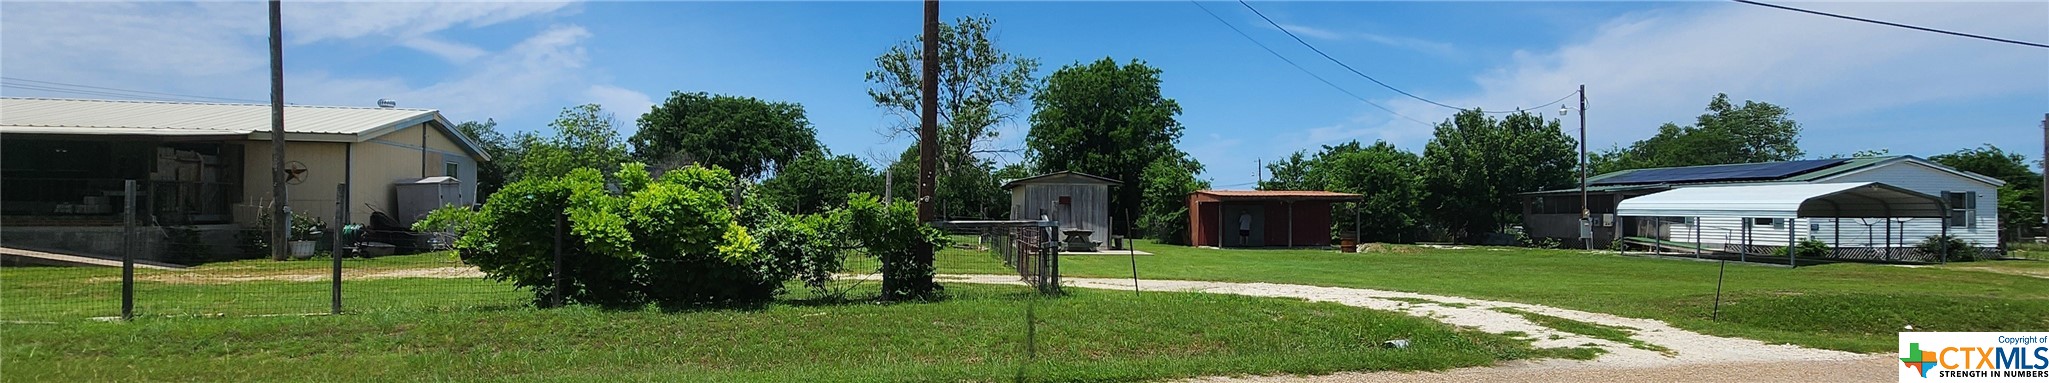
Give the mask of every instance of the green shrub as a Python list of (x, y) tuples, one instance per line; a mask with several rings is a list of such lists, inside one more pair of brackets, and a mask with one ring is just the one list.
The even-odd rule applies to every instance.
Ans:
[(1788, 249), (1791, 249), (1794, 255), (1800, 258), (1816, 258), (1828, 256), (1833, 249), (1826, 242), (1816, 239), (1811, 238), (1798, 242), (1796, 246), (1779, 249), (1775, 251), (1775, 255), (1782, 256), (1788, 256)]
[(843, 215), (834, 219), (840, 222), (842, 232), (869, 255), (877, 258), (881, 264), (883, 300), (915, 299), (928, 297), (939, 292), (941, 287), (933, 281), (934, 272), (932, 253), (946, 244), (946, 238), (942, 232), (918, 221), (915, 206), (907, 201), (884, 204), (877, 197), (864, 193), (850, 195), (848, 207), (833, 213)]
[(1973, 243), (1963, 239), (1952, 236), (1932, 235), (1924, 239), (1916, 248), (1923, 254), (1935, 256), (1947, 261), (1970, 261), (1976, 259), (1978, 251)]

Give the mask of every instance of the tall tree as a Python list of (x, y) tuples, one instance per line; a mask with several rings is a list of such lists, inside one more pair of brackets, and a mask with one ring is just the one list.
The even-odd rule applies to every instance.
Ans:
[(585, 104), (564, 109), (550, 125), (554, 135), (545, 137), (523, 132), (516, 137), (521, 154), (518, 159), (518, 178), (544, 177), (549, 178), (561, 177), (578, 168), (612, 168), (631, 160), (615, 126), (617, 121), (612, 114), (596, 104)]
[[(947, 217), (992, 218), (1007, 214), (1008, 202), (992, 203), (992, 199), (1002, 192), (990, 178), (995, 170), (991, 156), (1016, 152), (1015, 148), (998, 148), (999, 125), (1009, 120), (1032, 88), (1032, 75), (1040, 65), (1036, 59), (1016, 56), (999, 48), (992, 38), (994, 20), (985, 15), (964, 17), (938, 26), (939, 81), (937, 89), (939, 127), (936, 190), (940, 213)], [(873, 85), (867, 92), (874, 104), (903, 118), (885, 134), (893, 137), (917, 135), (922, 79), (922, 49), (926, 36), (920, 35), (896, 45), (875, 59), (876, 68), (866, 73), (866, 80)], [(900, 186), (897, 195), (916, 196), (916, 152), (909, 152), (909, 161), (900, 161), (886, 170)]]
[(1317, 190), (1322, 188), (1322, 184), (1311, 179), (1312, 160), (1301, 150), (1279, 161), (1275, 161), (1264, 165), (1270, 177), (1258, 182), (1257, 189), (1262, 190)]
[(809, 214), (826, 211), (832, 208), (845, 206), (850, 193), (880, 194), (882, 187), (882, 180), (876, 171), (865, 162), (851, 155), (833, 155), (822, 151), (806, 152), (789, 163), (761, 185), (760, 194), (780, 210), (795, 214)]
[[(1002, 177), (998, 176), (990, 161), (977, 159), (966, 166), (957, 166), (941, 174), (935, 187), (938, 214), (945, 219), (993, 219), (1006, 217), (1009, 213), (1009, 196), (1001, 187)], [(914, 144), (908, 148), (885, 170), (893, 180), (892, 193), (897, 198), (916, 198), (918, 146)]]
[[(1013, 116), (1018, 103), (1026, 98), (1033, 83), (1032, 73), (1040, 66), (1036, 59), (1016, 56), (999, 48), (992, 40), (993, 20), (985, 15), (960, 17), (955, 23), (939, 25), (939, 72), (938, 97), (940, 177), (947, 177), (955, 167), (983, 166), (975, 159), (1002, 153), (1013, 153), (1016, 149), (996, 148), (999, 132), (995, 127)], [(925, 36), (920, 35), (894, 46), (874, 60), (877, 68), (866, 73), (866, 80), (874, 85), (867, 93), (875, 104), (904, 118), (887, 133), (892, 137), (917, 134), (917, 119), (922, 81), (922, 46)]]
[(1177, 102), (1161, 95), (1159, 70), (1135, 59), (1124, 66), (1107, 57), (1092, 63), (1067, 65), (1048, 76), (1043, 87), (1033, 98), (1036, 109), (1030, 118), (1030, 128), (1026, 141), (1029, 157), (1038, 163), (1042, 171), (1070, 170), (1117, 179), (1123, 184), (1111, 198), (1113, 228), (1120, 228), (1135, 219), (1133, 206), (1138, 206), (1144, 186), (1141, 177), (1146, 167), (1160, 158), (1182, 158), (1187, 155), (1174, 146), (1183, 134), (1183, 126), (1174, 118), (1182, 111)]
[(514, 172), (520, 162), (520, 149), (511, 138), (495, 130), (496, 122), (488, 119), (484, 122), (468, 121), (456, 124), (455, 130), (475, 141), (492, 160), (477, 163), (477, 179), (465, 181), (475, 182), (478, 187), (477, 201), (482, 202), (510, 181), (516, 180)]
[(1142, 211), (1137, 223), (1139, 233), (1164, 243), (1185, 245), (1190, 243), (1189, 233), (1190, 219), (1187, 198), (1192, 192), (1210, 188), (1209, 182), (1195, 178), (1204, 167), (1192, 158), (1163, 158), (1149, 164), (1142, 175)]
[(1986, 144), (1980, 147), (1960, 150), (1950, 153), (1931, 156), (1929, 160), (1956, 169), (1988, 176), (2006, 182), (1998, 190), (1997, 209), (2002, 230), (2000, 234), (2003, 242), (2016, 240), (2017, 232), (2036, 228), (2041, 223), (2041, 175), (2029, 168), (2025, 155), (2007, 152), (1991, 144)]
[(1605, 172), (1643, 168), (1786, 161), (1802, 158), (1803, 152), (1798, 146), (1800, 127), (1785, 108), (1773, 104), (1746, 100), (1740, 106), (1730, 102), (1727, 94), (1717, 94), (1692, 126), (1681, 126), (1671, 123), (1665, 123), (1653, 137), (1636, 142), (1625, 148), (1615, 148), (1601, 153), (1592, 159), (1594, 171)]
[(1323, 189), (1338, 192), (1361, 194), (1364, 200), (1351, 204), (1340, 204), (1333, 214), (1333, 233), (1359, 232), (1360, 240), (1389, 242), (1415, 240), (1414, 234), (1423, 218), (1418, 201), (1423, 199), (1423, 181), (1420, 157), (1382, 141), (1363, 147), (1355, 141), (1342, 145), (1327, 148), (1315, 161), (1316, 177), (1324, 182)]
[(639, 118), (639, 131), (631, 137), (636, 157), (645, 162), (673, 167), (688, 163), (705, 163), (725, 168), (741, 179), (754, 179), (779, 169), (802, 154), (819, 148), (815, 133), (800, 104), (765, 101), (757, 98), (697, 93), (673, 92), (669, 98)]
[(1515, 194), (1525, 192), (1565, 187), (1572, 184), (1577, 163), (1574, 139), (1564, 134), (1556, 120), (1547, 121), (1531, 113), (1516, 113), (1499, 120), (1476, 110), (1465, 110), (1435, 127), (1434, 139), (1427, 144), (1421, 161), (1425, 194), (1424, 208), (1435, 213), (1433, 219), (1459, 238), (1471, 240), (1480, 235), (1496, 232), (1505, 225), (1518, 220), (1520, 211)]

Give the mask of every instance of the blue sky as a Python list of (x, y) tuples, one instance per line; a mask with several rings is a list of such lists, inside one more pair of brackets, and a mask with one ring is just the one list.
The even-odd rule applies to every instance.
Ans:
[[(1815, 156), (1882, 148), (1923, 157), (1988, 143), (2039, 158), (2042, 113), (2049, 112), (2049, 49), (2001, 44), (1721, 2), (1253, 2), (1254, 6), (1304, 39), (1368, 75), (1440, 103), (1495, 108), (1541, 105), (1588, 85), (1588, 140), (1596, 150), (1644, 138), (1663, 122), (1690, 122), (1715, 92), (1786, 106), (1806, 129), (1801, 145)], [(864, 77), (876, 55), (919, 32), (920, 2), (286, 3), (287, 100), (298, 104), (371, 105), (378, 98), (396, 98), (403, 106), (441, 109), (452, 121), (495, 119), (503, 130), (541, 130), (561, 107), (595, 102), (616, 113), (627, 135), (636, 116), (672, 91), (705, 91), (800, 103), (831, 150), (872, 159), (890, 159), (910, 142), (879, 134), (899, 120), (868, 101)], [(1043, 62), (1041, 76), (1063, 65), (1103, 58), (1140, 59), (1164, 70), (1164, 93), (1183, 105), (1184, 148), (1210, 167), (1205, 177), (1224, 187), (1249, 188), (1256, 161), (1353, 139), (1384, 140), (1417, 151), (1428, 141), (1431, 127), (1408, 120), (1441, 121), (1452, 112), (1378, 87), (1306, 49), (1235, 2), (1202, 2), (1233, 26), (1339, 86), (1402, 114), (1403, 118), (1363, 103), (1282, 62), (1189, 2), (949, 2), (942, 5), (943, 18), (983, 13), (995, 19), (999, 47)], [(8, 3), (0, 6), (0, 74), (11, 79), (0, 93), (9, 96), (109, 98), (17, 86), (27, 80), (232, 99), (267, 99), (264, 6), (260, 3)], [(2049, 42), (2049, 4), (2035, 3), (1793, 3), (1801, 7), (2029, 41)], [(1020, 147), (1029, 104), (1007, 126), (999, 146)]]

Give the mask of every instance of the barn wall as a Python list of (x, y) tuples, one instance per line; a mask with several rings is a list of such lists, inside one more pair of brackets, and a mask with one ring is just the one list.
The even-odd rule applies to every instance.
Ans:
[[(1330, 242), (1331, 210), (1331, 203), (1310, 201), (1285, 202), (1281, 201), (1268, 201), (1263, 204), (1265, 208), (1265, 225), (1264, 246), (1328, 246)], [(1290, 208), (1291, 204), (1293, 209), (1291, 214)]]

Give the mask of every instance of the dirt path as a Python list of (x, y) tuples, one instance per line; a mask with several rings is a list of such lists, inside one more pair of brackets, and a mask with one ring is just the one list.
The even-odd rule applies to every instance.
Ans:
[[(1379, 381), (1455, 382), (1488, 381), (1826, 381), (1840, 377), (1844, 381), (1892, 381), (1895, 371), (1880, 356), (1771, 344), (1755, 340), (1713, 336), (1676, 328), (1662, 321), (1632, 318), (1537, 305), (1380, 290), (1279, 284), (1156, 280), (1142, 280), (1137, 284), (1145, 291), (1180, 291), (1305, 299), (1404, 313), (1492, 333), (1520, 332), (1529, 335), (1535, 347), (1575, 347), (1591, 344), (1608, 352), (1591, 361), (1552, 360), (1511, 362), (1500, 366), (1461, 369), (1444, 372), (1354, 373), (1314, 377), (1209, 378), (1194, 381), (1215, 382), (1313, 381), (1320, 382)], [(1556, 330), (1533, 323), (1519, 315), (1495, 310), (1508, 308), (1586, 322), (1632, 329), (1633, 339), (1669, 349), (1664, 353), (1630, 347), (1620, 343)], [(1133, 281), (1126, 279), (1067, 278), (1062, 281), (1072, 287), (1131, 290)], [(944, 275), (939, 278), (957, 282), (1003, 284), (1020, 284), (1016, 276), (996, 275)]]

